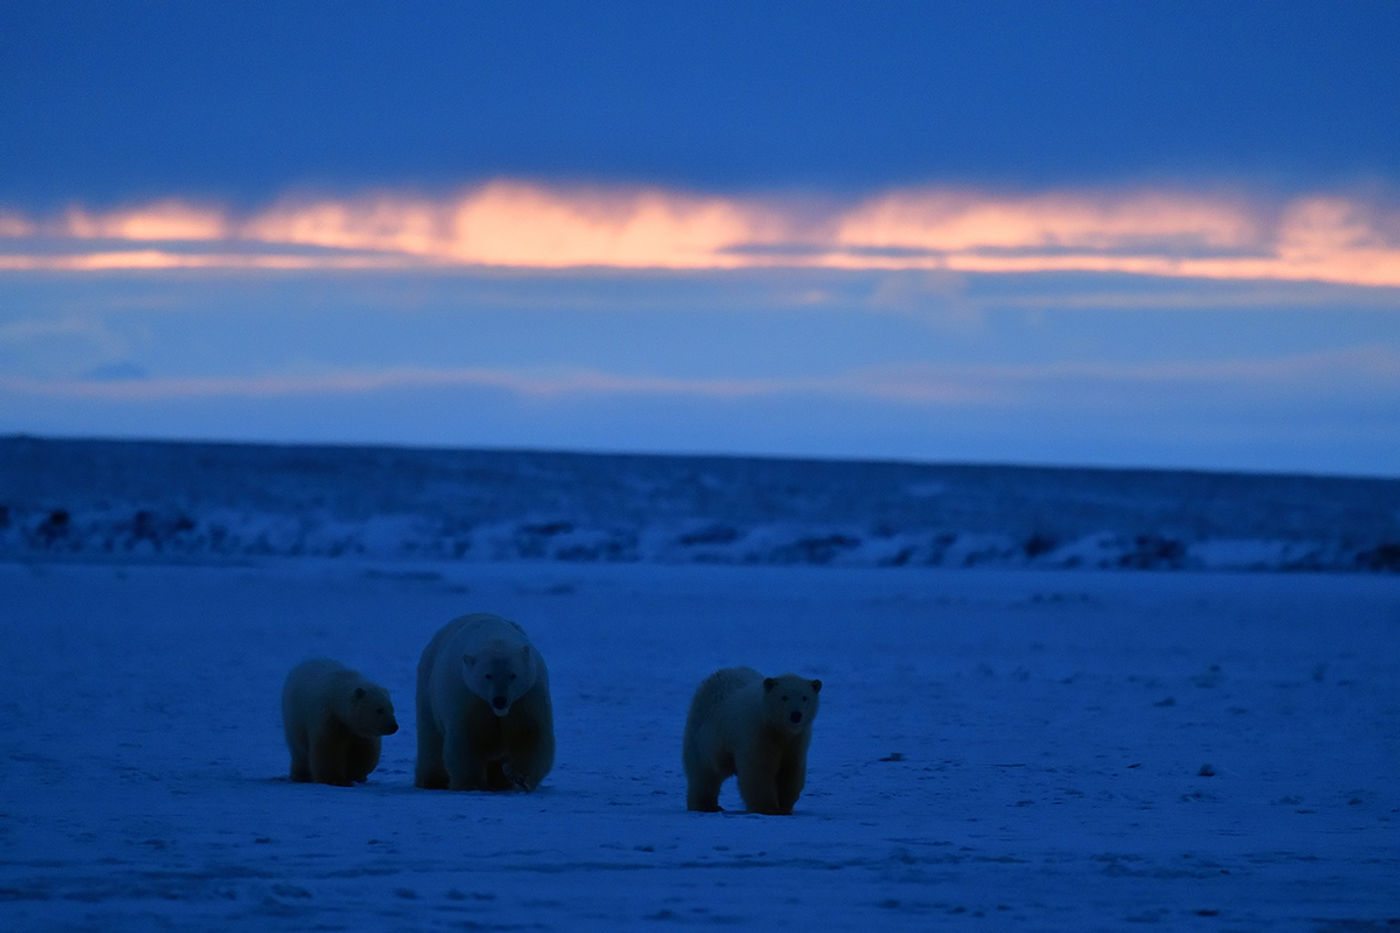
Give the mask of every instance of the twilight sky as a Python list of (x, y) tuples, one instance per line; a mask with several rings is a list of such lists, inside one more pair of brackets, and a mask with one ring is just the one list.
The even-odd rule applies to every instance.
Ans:
[(35, 3), (0, 7), (0, 432), (859, 457), (1400, 475), (1400, 3), (1123, 3)]

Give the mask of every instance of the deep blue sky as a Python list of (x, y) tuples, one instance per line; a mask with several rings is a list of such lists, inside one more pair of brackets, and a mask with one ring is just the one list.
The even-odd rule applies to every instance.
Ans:
[(258, 199), (292, 185), (449, 184), (496, 174), (660, 182), (723, 188), (759, 186), (867, 187), (946, 179), (1018, 185), (1201, 175), (1279, 184), (1345, 182), (1400, 173), (1400, 5), (1381, 3), (1123, 3), (522, 3), (518, 4), (66, 3), (7, 4), (0, 16), (0, 108), (6, 125), (0, 167), (0, 201), (25, 204), (120, 199), (177, 191)]
[[(243, 3), (44, 3), (0, 6), (0, 431), (467, 444), (1400, 473), (1400, 3)], [(484, 183), (520, 185), (466, 234), (456, 225)], [(728, 256), (826, 256), (808, 267), (727, 268)], [(631, 194), (642, 189), (667, 198), (661, 226)], [(289, 254), (300, 266), (269, 272), (272, 259)]]

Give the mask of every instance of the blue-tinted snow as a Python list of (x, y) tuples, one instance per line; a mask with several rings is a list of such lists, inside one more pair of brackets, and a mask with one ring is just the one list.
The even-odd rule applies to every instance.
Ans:
[(215, 560), (276, 555), (484, 561), (517, 560), (686, 564), (1191, 569), (1400, 570), (1400, 480), (1303, 476), (551, 453), (0, 439), (0, 556)]
[[(855, 931), (1014, 928), (1073, 931), (1135, 928), (1284, 931), (1391, 929), (1400, 917), (1400, 793), (1395, 780), (1400, 701), (1400, 577), (1385, 575), (980, 571), (513, 563), (382, 563), (304, 558), (219, 566), (1, 562), (0, 921), (8, 929), (650, 930), (672, 926)], [(344, 788), (289, 783), (277, 703), (284, 673), (305, 656), (333, 654), (385, 684), (410, 725), (415, 667), (421, 647), (444, 620), (474, 608), (500, 612), (526, 625), (551, 666), (559, 751), (555, 768), (536, 795), (422, 791), (412, 787), (414, 728), (386, 738), (382, 763), (366, 785)], [(823, 678), (806, 791), (791, 818), (686, 812), (679, 743), (689, 695), (705, 673), (735, 662)], [(741, 806), (730, 781), (720, 802)]]
[[(13, 929), (652, 930), (669, 926), (833, 930), (1023, 929), (1372, 930), (1400, 926), (1400, 578), (1396, 566), (1397, 483), (1377, 480), (501, 453), (6, 440), (0, 445), (0, 928)], [(483, 609), (519, 620), (549, 660), (557, 715), (558, 763), (538, 794), (451, 794), (412, 787), (414, 666), (425, 642), (447, 618)], [(706, 673), (736, 663), (823, 679), (806, 790), (791, 818), (685, 812), (679, 741), (690, 693)], [(389, 687), (404, 723), (367, 784), (352, 789), (290, 784), (279, 718), (280, 684), (294, 663), (316, 654), (336, 657)], [(1346, 572), (1232, 572), (1233, 566)], [(720, 802), (741, 805), (730, 781)]]

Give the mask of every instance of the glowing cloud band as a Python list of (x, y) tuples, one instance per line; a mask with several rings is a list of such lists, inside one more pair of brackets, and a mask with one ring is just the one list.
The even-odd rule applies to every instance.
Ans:
[(168, 199), (126, 210), (95, 212), (74, 208), (47, 220), (0, 209), (0, 270), (86, 272), (128, 269), (327, 270), (490, 267), (518, 269), (720, 270), (766, 268), (865, 270), (944, 270), (988, 274), (1063, 272), (1117, 273), (1152, 277), (1325, 282), (1374, 287), (1400, 287), (1400, 213), (1360, 199), (1310, 195), (1272, 206), (1237, 198), (1156, 191), (1119, 193), (1055, 192), (1010, 198), (941, 188), (894, 190), (848, 204), (815, 206), (774, 199), (707, 196), (653, 189), (568, 189), (511, 181), (496, 181), (440, 200), (386, 194), (339, 199), (286, 200), (242, 217), (222, 208)]

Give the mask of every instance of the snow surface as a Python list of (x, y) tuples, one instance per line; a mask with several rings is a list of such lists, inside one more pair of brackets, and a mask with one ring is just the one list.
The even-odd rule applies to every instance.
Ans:
[[(1353, 550), (1387, 542), (1397, 517), (1365, 481), (904, 467), (612, 458), (0, 441), (0, 501), (8, 510), (0, 593), (0, 929), (316, 929), (991, 929), (1382, 930), (1400, 925), (1400, 576), (1376, 573), (1150, 572), (1017, 565), (870, 567), (810, 559), (817, 545), (782, 560), (740, 560), (724, 527), (771, 550), (794, 542), (773, 529), (819, 527), (871, 543), (880, 520), (913, 538), (938, 525), (968, 554), (1020, 514), (1095, 551), (1095, 534), (1186, 540), (1269, 560), (1239, 541)], [(550, 663), (559, 749), (556, 767), (535, 795), (432, 792), (413, 788), (413, 680), (420, 649), (445, 620), (482, 609), (522, 622)], [(687, 813), (679, 743), (690, 692), (711, 670), (736, 663), (823, 679), (806, 789), (792, 817)], [(297, 661), (324, 653), (360, 669), (390, 688), (403, 723), (367, 784), (346, 789), (289, 783), (278, 710), (282, 678)], [(585, 560), (548, 550), (473, 555), (488, 528), (570, 522), (544, 539), (604, 526), (609, 505), (656, 547)], [(180, 534), (210, 536), (217, 514), (238, 541), (253, 528), (341, 528), (365, 549), (175, 547)], [(438, 501), (437, 523), (471, 531), (471, 549), (416, 558), (405, 549)], [(100, 514), (132, 516), (147, 510), (146, 528), (183, 514), (192, 526), (106, 544)], [(1212, 490), (1254, 495), (1223, 507), (1239, 518), (1227, 536), (1187, 501)], [(671, 521), (732, 560), (676, 559)], [(52, 509), (72, 516), (46, 545), (30, 541)], [(496, 464), (500, 472), (466, 482), (462, 464)], [(423, 468), (412, 483), (392, 478), (414, 462)], [(731, 780), (720, 802), (741, 806)], [(901, 513), (910, 500), (941, 511)]]
[(552, 453), (77, 441), (0, 437), (0, 558), (219, 560), (276, 555), (482, 561), (541, 559), (575, 562), (766, 564), (785, 565), (1400, 571), (1400, 479), (1301, 476)]
[[(386, 565), (307, 558), (236, 566), (0, 564), (4, 731), (0, 735), (0, 923), (7, 929), (650, 929), (698, 926), (838, 930), (960, 928), (1115, 929), (1141, 921), (1201, 930), (1371, 930), (1400, 924), (1400, 579), (1390, 576), (720, 567), (527, 563)], [(412, 788), (412, 695), (416, 658), (431, 633), (452, 615), (482, 608), (526, 624), (551, 665), (559, 742), (557, 767), (535, 795), (432, 792)], [(679, 738), (691, 690), (707, 672), (733, 662), (824, 679), (806, 790), (791, 818), (685, 812)], [(359, 788), (290, 784), (277, 711), (281, 680), (296, 661), (333, 654), (388, 685), (407, 727), (386, 740), (381, 768)], [(740, 806), (731, 780), (721, 803)]]

